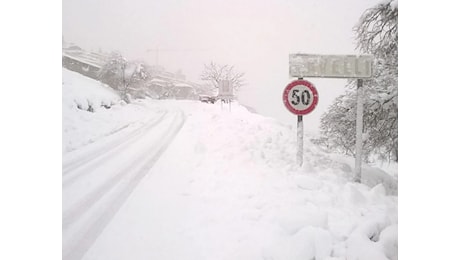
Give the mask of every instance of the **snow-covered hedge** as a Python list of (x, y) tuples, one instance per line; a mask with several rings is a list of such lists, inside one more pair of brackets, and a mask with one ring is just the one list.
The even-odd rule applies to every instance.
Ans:
[(121, 100), (117, 92), (108, 86), (88, 77), (85, 77), (78, 73), (62, 68), (63, 78), (62, 88), (63, 104), (63, 108), (76, 108), (88, 111), (93, 112), (101, 108), (109, 108), (115, 104), (119, 104)]

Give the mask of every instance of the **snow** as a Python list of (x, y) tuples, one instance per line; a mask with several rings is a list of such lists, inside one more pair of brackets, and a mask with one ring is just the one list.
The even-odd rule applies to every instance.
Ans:
[(393, 0), (390, 4), (391, 7), (394, 11), (394, 9), (398, 9), (398, 0)]
[(79, 107), (84, 110), (87, 110), (90, 105), (95, 109), (99, 109), (102, 105), (110, 105), (118, 103), (121, 100), (116, 92), (108, 86), (90, 78), (84, 77), (77, 73), (63, 68), (62, 70), (63, 76), (63, 109), (73, 109)]
[[(308, 134), (304, 136), (303, 166), (298, 168), (296, 160), (296, 129), (269, 118), (252, 113), (237, 103), (233, 103), (230, 112), (228, 105), (201, 103), (197, 101), (157, 100), (136, 100), (129, 104), (122, 104), (116, 92), (98, 82), (63, 69), (63, 253), (65, 259), (346, 259), (397, 259), (398, 238), (397, 180), (382, 170), (363, 164), (363, 184), (352, 182), (354, 159), (325, 152), (310, 142)], [(93, 113), (84, 109), (85, 101), (97, 107)], [(110, 109), (98, 108), (102, 101), (112, 103)]]
[(394, 9), (398, 9), (398, 0), (380, 0), (382, 1), (378, 2), (378, 5), (385, 5), (390, 4), (390, 6), (394, 11)]

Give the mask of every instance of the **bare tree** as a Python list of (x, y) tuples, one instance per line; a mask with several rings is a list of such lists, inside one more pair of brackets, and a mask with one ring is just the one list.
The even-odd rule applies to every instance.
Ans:
[(221, 65), (211, 62), (209, 65), (205, 64), (204, 67), (205, 67), (201, 77), (202, 80), (210, 82), (215, 88), (218, 88), (221, 81), (228, 80), (233, 88), (235, 92), (242, 86), (244, 85), (243, 76), (244, 78), (244, 73), (237, 72), (234, 68), (234, 66), (226, 65)]
[(358, 24), (354, 28), (358, 42), (356, 47), (365, 53), (372, 53), (377, 58), (387, 59), (390, 58), (397, 58), (398, 40), (398, 15), (397, 0), (386, 0), (388, 1), (383, 1), (375, 6), (366, 10), (361, 17)]

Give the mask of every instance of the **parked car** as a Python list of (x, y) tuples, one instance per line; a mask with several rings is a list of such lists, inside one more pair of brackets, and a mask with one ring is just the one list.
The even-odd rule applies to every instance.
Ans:
[(217, 100), (217, 97), (213, 96), (203, 95), (199, 95), (199, 100), (202, 102), (206, 103), (210, 103), (214, 104)]

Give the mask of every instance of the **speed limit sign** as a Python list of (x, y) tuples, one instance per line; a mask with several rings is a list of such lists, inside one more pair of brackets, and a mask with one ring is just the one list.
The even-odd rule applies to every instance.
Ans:
[(296, 80), (287, 85), (283, 93), (283, 101), (287, 109), (294, 114), (299, 115), (306, 115), (314, 110), (318, 102), (318, 93), (316, 89), (313, 84), (308, 81), (304, 80)]

